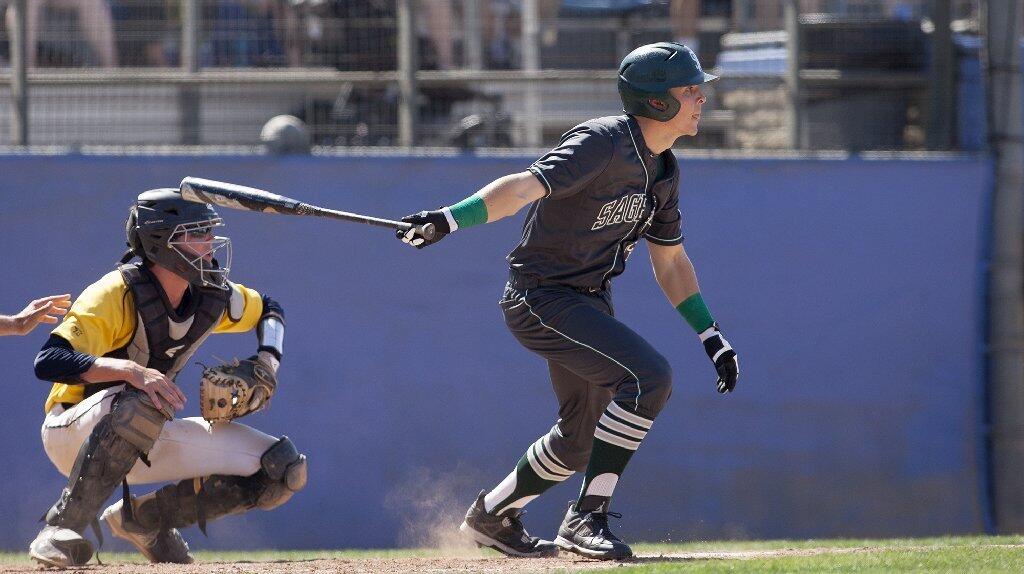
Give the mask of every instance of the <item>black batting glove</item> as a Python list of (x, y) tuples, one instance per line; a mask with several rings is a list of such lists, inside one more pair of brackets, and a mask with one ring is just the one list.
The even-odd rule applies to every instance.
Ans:
[(419, 226), (429, 223), (433, 224), (435, 230), (433, 238), (429, 240), (419, 233), (417, 227), (404, 231), (400, 230), (396, 231), (396, 236), (405, 243), (419, 249), (438, 242), (451, 231), (448, 219), (442, 210), (424, 211), (403, 217), (401, 221)]
[(739, 375), (738, 358), (736, 353), (722, 335), (716, 322), (710, 327), (699, 335), (707, 354), (713, 363), (718, 374), (717, 389), (719, 393), (728, 393), (734, 390)]

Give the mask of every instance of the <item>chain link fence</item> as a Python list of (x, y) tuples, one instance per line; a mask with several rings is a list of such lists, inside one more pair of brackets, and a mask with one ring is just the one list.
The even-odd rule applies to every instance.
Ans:
[[(696, 49), (705, 67), (723, 76), (710, 87), (698, 137), (679, 142), (686, 147), (757, 150), (816, 149), (969, 149), (974, 141), (960, 117), (980, 102), (980, 91), (965, 88), (977, 67), (977, 0), (55, 0), (25, 0), (27, 102), (22, 108), (14, 94), (18, 76), (10, 48), (16, 0), (7, 0), (0, 26), (0, 145), (18, 144), (16, 114), (25, 111), (29, 144), (67, 146), (259, 145), (263, 127), (271, 117), (287, 113), (302, 120), (315, 146), (417, 146), (509, 148), (550, 145), (568, 128), (591, 117), (620, 113), (614, 73), (623, 55), (642, 43), (679, 40)], [(402, 37), (402, 18), (408, 18), (408, 36)]]

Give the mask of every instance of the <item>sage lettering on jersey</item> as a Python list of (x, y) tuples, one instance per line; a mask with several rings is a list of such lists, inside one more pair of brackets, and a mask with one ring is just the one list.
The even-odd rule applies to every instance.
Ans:
[(624, 196), (604, 204), (601, 208), (591, 229), (595, 231), (607, 226), (625, 223), (634, 223), (640, 219), (645, 207), (645, 194), (639, 193)]

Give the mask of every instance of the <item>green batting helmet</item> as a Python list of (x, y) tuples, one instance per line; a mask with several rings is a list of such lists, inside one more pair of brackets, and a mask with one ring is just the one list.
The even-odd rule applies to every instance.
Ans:
[[(621, 62), (618, 73), (618, 91), (626, 113), (650, 118), (664, 122), (672, 119), (680, 110), (680, 102), (669, 93), (669, 88), (699, 85), (718, 79), (715, 75), (705, 73), (693, 51), (685, 45), (674, 42), (659, 42), (638, 47), (627, 55)], [(662, 100), (666, 105), (666, 109), (662, 110), (650, 105), (650, 99)]]

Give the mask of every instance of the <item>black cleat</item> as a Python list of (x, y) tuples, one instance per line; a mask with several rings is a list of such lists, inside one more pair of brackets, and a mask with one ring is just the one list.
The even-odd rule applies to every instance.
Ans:
[(575, 503), (570, 503), (567, 513), (559, 529), (555, 542), (560, 548), (586, 557), (605, 560), (622, 560), (631, 558), (633, 554), (631, 548), (611, 532), (608, 523), (608, 517), (622, 518), (620, 514), (607, 512), (579, 512), (574, 509)]
[(484, 501), (485, 491), (481, 491), (477, 499), (467, 512), (465, 520), (460, 527), (460, 531), (479, 546), (491, 548), (511, 557), (553, 557), (558, 555), (558, 546), (550, 542), (531, 536), (527, 533), (521, 520), (522, 510), (517, 510), (501, 515), (494, 515), (486, 512)]

